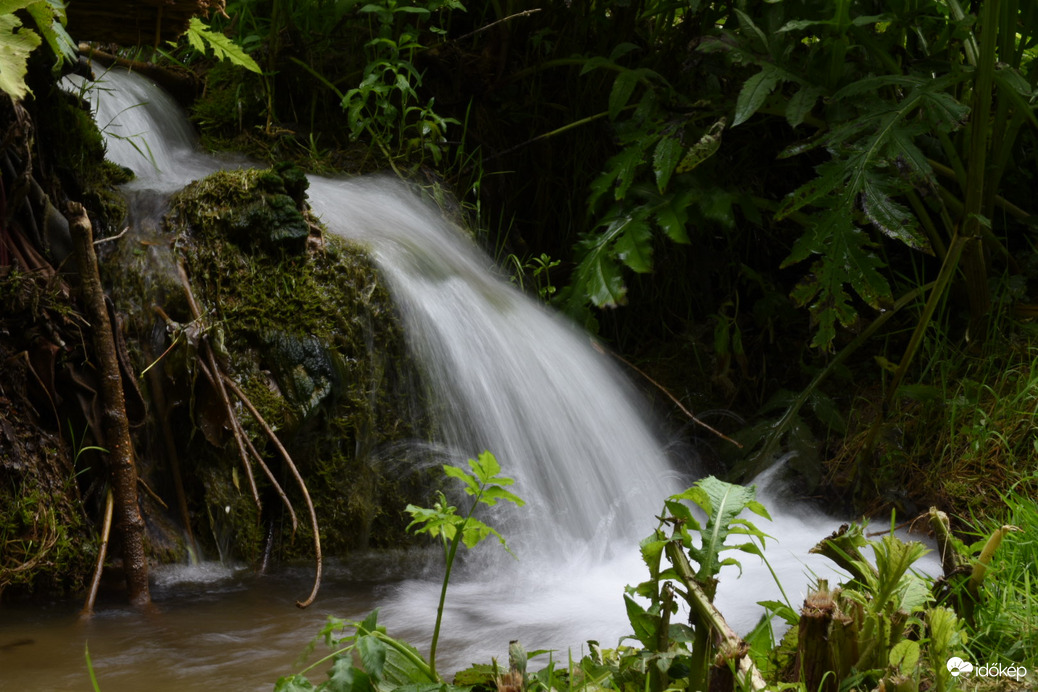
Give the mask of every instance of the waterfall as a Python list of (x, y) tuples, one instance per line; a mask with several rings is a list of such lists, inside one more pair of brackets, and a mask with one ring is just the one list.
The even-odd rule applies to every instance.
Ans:
[[(432, 441), (450, 463), (460, 464), (487, 448), (494, 453), (528, 505), (506, 515), (500, 528), (520, 558), (476, 563), (448, 594), (442, 665), (458, 667), (506, 654), (508, 639), (520, 638), (530, 648), (579, 648), (584, 638), (593, 637), (609, 648), (630, 631), (621, 597), (624, 584), (636, 584), (647, 576), (638, 554), (637, 541), (651, 532), (663, 498), (679, 489), (679, 475), (672, 469), (643, 404), (607, 357), (594, 348), (588, 336), (502, 279), (490, 258), (457, 226), (405, 184), (382, 175), (344, 180), (311, 177), (310, 203), (330, 231), (367, 248), (382, 273), (403, 320), (409, 349), (423, 375), (439, 438)], [(223, 166), (244, 164), (198, 153), (190, 126), (170, 99), (143, 77), (110, 71), (90, 94), (108, 145), (108, 158), (138, 173), (128, 190), (165, 195)], [(774, 512), (775, 523), (758, 522), (762, 529), (783, 540), (777, 551), (770, 540), (767, 556), (796, 603), (812, 574), (826, 574), (828, 569), (806, 550), (833, 529), (833, 521), (800, 508)], [(380, 586), (376, 600), (392, 632), (422, 646), (434, 617), (439, 575)], [(742, 572), (728, 566), (722, 573), (717, 602), (735, 628), (747, 632), (761, 612), (756, 601), (781, 597), (765, 566), (753, 557), (741, 556)]]
[(517, 477), (516, 490), (529, 504), (514, 514), (507, 533), (523, 533), (524, 542), (563, 551), (589, 545), (605, 546), (613, 538), (629, 543), (647, 534), (664, 497), (676, 489), (675, 476), (639, 402), (607, 357), (592, 348), (590, 338), (497, 275), (493, 262), (457, 228), (402, 183), (383, 176), (344, 180), (311, 179), (311, 205), (333, 232), (367, 247), (381, 270), (403, 318), (410, 350), (423, 372), (446, 447), (462, 459), (488, 449), (496, 455), (506, 474)]

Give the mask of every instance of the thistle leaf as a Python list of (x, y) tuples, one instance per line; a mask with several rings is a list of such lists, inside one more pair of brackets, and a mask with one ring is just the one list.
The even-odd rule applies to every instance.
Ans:
[(918, 221), (908, 208), (894, 200), (891, 196), (892, 181), (889, 177), (880, 175), (873, 171), (866, 171), (862, 182), (860, 200), (862, 209), (871, 223), (885, 235), (900, 241), (911, 248), (933, 254), (928, 241), (921, 231)]

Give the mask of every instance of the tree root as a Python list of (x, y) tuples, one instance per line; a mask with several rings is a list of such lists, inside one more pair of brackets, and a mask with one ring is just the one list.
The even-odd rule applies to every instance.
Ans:
[[(204, 337), (200, 343), (203, 353), (199, 355), (198, 364), (200, 369), (218, 392), (228, 417), (256, 505), (262, 508), (249, 458), (255, 459), (276, 490), (289, 512), (294, 535), (298, 525), (297, 517), (290, 501), (282, 488), (247, 435), (227, 395), (228, 388), (239, 399), (278, 451), (289, 468), (299, 487), (308, 508), (314, 537), (316, 572), (314, 584), (311, 592), (305, 600), (296, 602), (297, 607), (306, 608), (314, 602), (320, 587), (323, 565), (319, 526), (314, 506), (305, 483), (296, 465), (276, 434), (237, 383), (221, 370), (210, 343)], [(201, 320), (201, 312), (195, 299), (184, 267), (178, 264), (178, 271), (194, 320)]]

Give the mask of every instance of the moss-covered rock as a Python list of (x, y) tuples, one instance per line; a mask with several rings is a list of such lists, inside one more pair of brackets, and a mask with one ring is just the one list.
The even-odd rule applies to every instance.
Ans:
[[(184, 482), (194, 533), (209, 554), (255, 562), (262, 556), (269, 527), (274, 526), (275, 554), (287, 559), (310, 557), (312, 538), (300, 489), (259, 423), (236, 401), (234, 413), (290, 500), (301, 523), (293, 534), (282, 499), (264, 472), (251, 464), (262, 509), (256, 507), (224, 405), (197, 360), (202, 338), (211, 343), (222, 370), (232, 377), (291, 454), (314, 502), (326, 555), (339, 555), (360, 547), (397, 545), (406, 538), (403, 505), (415, 498), (420, 481), (395, 459), (407, 446), (393, 443), (419, 438), (423, 423), (415, 419), (411, 370), (395, 310), (370, 259), (359, 249), (335, 238), (324, 238), (320, 226), (305, 207), (306, 178), (296, 168), (220, 172), (191, 184), (172, 198), (165, 223), (172, 250), (165, 259), (175, 267), (162, 268), (128, 257), (107, 266), (107, 275), (151, 294), (120, 301), (133, 316), (142, 368), (177, 341), (177, 346), (154, 366), (163, 374), (151, 388), (161, 387), (172, 412), (167, 418), (184, 471)], [(179, 282), (175, 264), (182, 264), (202, 316), (195, 322)], [(147, 270), (150, 279), (125, 275)], [(165, 485), (159, 468), (153, 483)], [(166, 454), (153, 442), (156, 457)]]

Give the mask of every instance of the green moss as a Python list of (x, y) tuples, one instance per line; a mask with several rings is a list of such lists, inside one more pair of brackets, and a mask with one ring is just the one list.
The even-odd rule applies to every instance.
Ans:
[[(267, 526), (277, 525), (277, 555), (284, 559), (308, 559), (312, 554), (312, 537), (302, 492), (260, 425), (240, 405), (235, 410), (246, 431), (287, 494), (301, 523), (293, 537), (280, 497), (261, 469), (253, 470), (264, 508), (256, 508), (223, 405), (196, 363), (191, 339), (203, 334), (213, 346), (222, 368), (235, 380), (293, 457), (316, 507), (326, 556), (370, 545), (398, 545), (407, 538), (402, 507), (415, 498), (421, 480), (401, 470), (405, 465), (385, 451), (406, 448), (393, 443), (422, 437), (424, 422), (415, 419), (411, 370), (395, 311), (372, 262), (362, 251), (338, 239), (325, 237), (303, 204), (306, 179), (299, 170), (283, 166), (275, 169), (220, 172), (190, 185), (175, 196), (165, 222), (172, 237), (170, 264), (183, 263), (203, 318), (183, 332), (181, 344), (160, 363), (167, 399), (181, 402), (171, 420), (187, 480), (194, 528), (206, 551), (252, 562), (262, 555)], [(173, 280), (161, 293), (170, 299), (160, 306), (181, 329), (193, 319)], [(153, 336), (160, 325), (146, 298), (139, 298), (131, 333)], [(304, 226), (306, 237), (296, 244), (270, 241), (271, 226), (283, 227), (288, 216)], [(126, 286), (137, 285), (154, 299), (154, 265), (128, 258), (144, 278), (121, 277)], [(107, 269), (110, 275), (125, 274), (126, 263)], [(169, 337), (151, 351), (168, 348)]]

